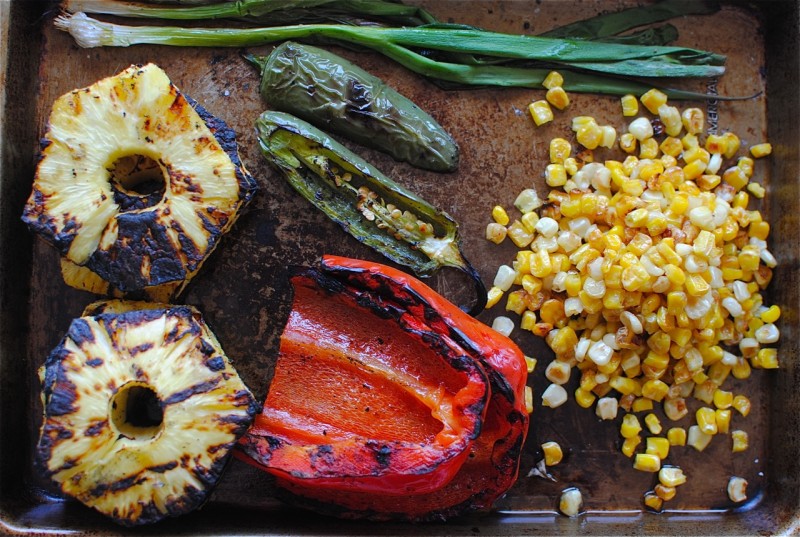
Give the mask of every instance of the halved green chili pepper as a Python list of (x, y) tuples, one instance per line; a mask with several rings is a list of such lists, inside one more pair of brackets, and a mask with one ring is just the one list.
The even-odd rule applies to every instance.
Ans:
[(286, 42), (275, 48), (268, 57), (246, 56), (261, 69), (260, 93), (270, 107), (299, 117), (327, 131), (346, 137), (363, 145), (386, 152), (396, 159), (424, 169), (442, 172), (455, 170), (458, 166), (459, 148), (451, 136), (428, 114), (411, 101), (376, 77), (343, 58), (323, 49), (294, 42)]
[(477, 292), (477, 301), (470, 311), (474, 316), (482, 311), (486, 303), (486, 289), (478, 273), (461, 253), (457, 222), (453, 218), (395, 182), (326, 134), (303, 120), (282, 112), (266, 111), (257, 119), (256, 126), (262, 152), (299, 193), (355, 238), (397, 263), (406, 266), (422, 277), (430, 276), (442, 267), (447, 266), (463, 271), (474, 280)]

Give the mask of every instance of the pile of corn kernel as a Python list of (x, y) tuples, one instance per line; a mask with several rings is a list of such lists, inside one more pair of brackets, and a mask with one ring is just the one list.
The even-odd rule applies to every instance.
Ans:
[[(543, 337), (556, 356), (544, 373), (550, 383), (542, 395), (542, 405), (557, 408), (569, 399), (565, 386), (574, 374), (580, 377), (573, 399), (605, 421), (621, 417), (622, 452), (633, 459), (633, 468), (658, 475), (657, 485), (643, 497), (648, 508), (659, 511), (687, 478), (679, 468), (665, 464), (673, 447), (687, 445), (702, 452), (714, 438), (726, 434), (733, 453), (748, 450), (747, 431), (734, 428), (734, 413), (746, 417), (751, 408), (748, 396), (725, 389), (727, 378), (748, 379), (752, 368), (777, 369), (780, 307), (766, 305), (761, 293), (769, 284), (776, 261), (767, 246), (770, 227), (759, 211), (750, 209), (751, 198), (763, 198), (766, 189), (754, 179), (755, 159), (771, 154), (770, 143), (751, 145), (748, 156), (738, 156), (742, 141), (732, 132), (705, 135), (705, 113), (697, 107), (681, 111), (669, 103), (666, 94), (654, 89), (638, 97), (628, 95), (620, 99), (623, 116), (632, 118), (623, 134), (585, 115), (571, 120), (577, 147), (564, 138), (551, 139), (544, 177), (551, 192), (542, 200), (534, 188), (523, 190), (513, 203), (521, 216), (512, 220), (503, 206), (494, 207), (485, 238), (497, 243), (510, 239), (519, 249), (512, 264), (500, 266), (489, 292), (489, 309), (504, 299), (508, 315), (497, 316), (492, 327), (508, 336), (517, 326), (510, 313), (518, 315), (519, 328)], [(547, 98), (528, 107), (537, 126), (553, 120), (549, 102), (564, 110), (570, 102), (560, 89), (563, 79), (554, 71), (546, 80)], [(620, 150), (622, 160), (593, 161), (596, 148)], [(689, 398), (697, 400), (691, 427), (670, 426), (689, 413)], [(653, 408), (659, 404), (668, 423), (663, 423)], [(734, 501), (743, 501), (745, 494), (739, 493)]]

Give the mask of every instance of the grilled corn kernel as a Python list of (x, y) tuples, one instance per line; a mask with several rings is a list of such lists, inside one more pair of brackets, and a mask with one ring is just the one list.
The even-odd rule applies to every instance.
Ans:
[(487, 300), (486, 309), (490, 308), (497, 304), (504, 294), (502, 289), (492, 286), (487, 293)]
[(665, 104), (668, 98), (667, 95), (658, 89), (652, 88), (643, 94), (640, 98), (641, 103), (647, 108), (649, 112), (657, 116), (659, 107)]
[(688, 134), (699, 134), (704, 130), (705, 114), (700, 108), (686, 108), (681, 115), (683, 125)]
[(565, 515), (571, 517), (577, 516), (580, 512), (582, 507), (582, 496), (578, 488), (569, 488), (562, 492), (559, 502), (559, 510)]
[(647, 139), (640, 141), (639, 156), (640, 159), (655, 159), (658, 155), (659, 150), (659, 146), (658, 141), (654, 138), (647, 138)]
[(492, 222), (487, 225), (485, 235), (486, 239), (498, 244), (502, 243), (505, 239), (507, 235), (507, 230), (505, 226), (500, 224), (496, 222)]
[(616, 418), (618, 411), (618, 405), (619, 401), (614, 397), (602, 397), (597, 401), (596, 408), (596, 415), (603, 420), (612, 420)]
[(766, 190), (761, 184), (750, 181), (747, 185), (746, 188), (755, 198), (760, 199), (764, 198), (766, 194)]
[(652, 434), (657, 435), (662, 432), (662, 426), (660, 420), (655, 414), (651, 413), (646, 416), (644, 421), (648, 429)]
[(742, 430), (735, 430), (731, 432), (732, 444), (732, 452), (742, 452), (747, 450), (749, 446), (749, 438), (747, 432)]
[(565, 138), (553, 138), (550, 142), (549, 149), (550, 162), (554, 164), (564, 164), (565, 160), (570, 157), (572, 150), (571, 144)]
[(670, 445), (668, 439), (664, 437), (653, 436), (646, 439), (646, 453), (656, 455), (662, 460), (668, 457)]
[(715, 409), (715, 420), (718, 432), (718, 433), (722, 434), (726, 434), (729, 432), (731, 419), (731, 411), (727, 409)]
[(731, 501), (738, 503), (745, 501), (747, 499), (746, 492), (746, 488), (748, 484), (747, 480), (740, 477), (734, 476), (730, 478), (727, 487), (727, 492)]
[(640, 412), (649, 411), (653, 409), (653, 400), (643, 397), (637, 397), (632, 406), (632, 411), (637, 413)]
[(550, 89), (557, 87), (563, 86), (564, 79), (562, 75), (557, 71), (550, 71), (542, 83), (545, 88)]
[(527, 310), (522, 313), (520, 321), (520, 328), (524, 330), (532, 331), (535, 327), (537, 323), (536, 313), (531, 310)]
[(731, 185), (734, 189), (739, 190), (745, 187), (749, 181), (749, 178), (741, 168), (737, 166), (731, 166), (723, 172), (722, 178), (727, 184)]
[(541, 446), (544, 456), (545, 466), (554, 466), (560, 463), (563, 458), (563, 452), (561, 447), (556, 441), (549, 441), (542, 444)]
[(548, 186), (555, 187), (565, 186), (567, 179), (567, 175), (565, 167), (561, 164), (550, 164), (546, 166), (545, 173), (545, 179)]
[(672, 427), (667, 432), (667, 437), (669, 441), (671, 446), (685, 446), (687, 437), (686, 436), (686, 430), (681, 427)]
[(620, 433), (623, 438), (631, 438), (637, 436), (642, 430), (641, 424), (635, 414), (626, 414), (623, 418), (622, 423), (620, 429)]
[(494, 330), (506, 336), (510, 335), (514, 328), (513, 320), (507, 317), (503, 316), (498, 316), (493, 320), (492, 327)]
[[(657, 379), (651, 379), (642, 384), (642, 396), (654, 401), (661, 402), (667, 393), (669, 388), (667, 384)], [(649, 353), (648, 356), (652, 355), (654, 353)]]
[(555, 86), (547, 90), (545, 98), (551, 105), (560, 110), (563, 110), (569, 106), (570, 102), (569, 98), (562, 86)]
[(772, 153), (772, 147), (770, 143), (762, 143), (754, 145), (750, 148), (750, 154), (755, 158), (761, 158), (768, 155)]
[(507, 234), (509, 239), (519, 248), (526, 248), (533, 240), (534, 236), (519, 220), (514, 220), (511, 225), (507, 229)]
[(622, 96), (620, 100), (622, 111), (623, 116), (628, 117), (637, 115), (639, 110), (639, 104), (638, 100), (635, 95), (630, 94)]
[(622, 444), (621, 449), (622, 453), (628, 457), (632, 457), (636, 449), (642, 440), (641, 436), (637, 435), (625, 439)]
[(674, 487), (668, 487), (663, 485), (659, 483), (654, 487), (654, 491), (656, 495), (664, 501), (668, 501), (674, 498), (677, 492)]
[(499, 205), (495, 205), (492, 210), (492, 217), (495, 222), (503, 226), (508, 225), (510, 221), (509, 217), (505, 209)]
[(529, 386), (525, 386), (524, 395), (524, 402), (526, 411), (528, 414), (532, 414), (534, 410), (533, 395), (533, 389)]
[(635, 455), (634, 460), (633, 467), (638, 470), (646, 472), (651, 472), (653, 473), (658, 472), (661, 468), (661, 460), (657, 455), (648, 453), (639, 453)]
[(645, 506), (657, 512), (661, 512), (663, 505), (663, 499), (658, 496), (655, 492), (647, 492), (644, 496), (644, 502)]
[(641, 117), (632, 121), (628, 126), (628, 132), (632, 134), (639, 142), (653, 137), (654, 131), (651, 123), (647, 118)]
[(678, 136), (681, 132), (683, 128), (681, 115), (677, 107), (670, 106), (665, 103), (659, 106), (657, 110), (657, 114), (664, 125), (666, 134), (669, 136)]
[(713, 436), (703, 432), (698, 425), (693, 425), (689, 427), (687, 438), (687, 445), (688, 445), (694, 448), (698, 451), (703, 451), (710, 443)]
[(674, 488), (686, 483), (686, 476), (680, 467), (674, 466), (664, 466), (659, 471), (658, 480), (659, 478), (659, 483), (666, 487), (670, 487)]
[(545, 100), (540, 100), (531, 103), (528, 108), (533, 120), (538, 127), (552, 121), (554, 117), (550, 104)]
[(589, 390), (578, 387), (575, 391), (575, 399), (577, 404), (583, 408), (590, 408), (594, 403), (597, 397), (596, 395)]
[(566, 402), (568, 398), (567, 392), (561, 385), (555, 384), (550, 384), (544, 391), (542, 395), (542, 405), (551, 408), (557, 408)]
[(727, 409), (731, 407), (733, 402), (733, 392), (717, 389), (714, 393), (713, 397), (714, 405), (719, 409)]

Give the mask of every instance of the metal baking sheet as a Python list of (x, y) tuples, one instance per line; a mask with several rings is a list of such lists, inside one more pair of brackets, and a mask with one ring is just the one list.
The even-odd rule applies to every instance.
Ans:
[[(488, 514), (474, 514), (439, 524), (380, 524), (339, 521), (295, 510), (275, 501), (270, 477), (233, 459), (207, 505), (200, 511), (138, 531), (158, 534), (379, 535), (698, 534), (792, 534), (800, 531), (800, 384), (798, 343), (800, 174), (798, 8), (795, 1), (727, 2), (716, 16), (676, 18), (681, 44), (728, 55), (727, 72), (721, 79), (695, 82), (691, 89), (730, 95), (759, 95), (746, 101), (704, 103), (711, 128), (736, 131), (747, 145), (769, 140), (775, 153), (757, 168), (769, 193), (759, 206), (772, 224), (770, 248), (780, 263), (766, 297), (782, 307), (781, 370), (755, 373), (746, 383), (732, 385), (752, 396), (754, 412), (740, 424), (750, 432), (751, 448), (744, 454), (731, 455), (727, 440), (717, 439), (704, 453), (674, 449), (669, 461), (684, 468), (690, 478), (662, 515), (643, 512), (641, 495), (653, 486), (651, 475), (635, 471), (619, 450), (618, 425), (607, 423), (571, 402), (557, 409), (542, 408), (538, 401), (546, 383), (543, 366), (552, 356), (542, 341), (517, 329), (513, 336), (527, 354), (539, 357), (540, 365), (530, 379), (537, 402), (517, 484)], [(303, 200), (267, 166), (257, 147), (252, 123), (265, 106), (258, 94), (258, 75), (242, 58), (239, 49), (140, 46), (114, 49), (82, 49), (51, 24), (58, 7), (52, 2), (4, 0), (0, 4), (0, 103), (2, 110), (0, 181), (0, 282), (2, 325), (0, 332), (0, 530), (10, 534), (119, 534), (121, 529), (89, 509), (60, 498), (30, 470), (41, 410), (36, 370), (63, 335), (71, 319), (96, 297), (67, 287), (61, 279), (56, 251), (30, 235), (19, 219), (32, 181), (37, 146), (52, 102), (63, 93), (118, 72), (133, 63), (154, 62), (163, 67), (176, 85), (236, 130), (242, 158), (262, 190), (179, 300), (199, 307), (246, 382), (260, 399), (266, 392), (290, 298), (286, 266), (315, 263), (324, 252), (383, 261), (340, 230)], [(495, 203), (511, 208), (518, 191), (533, 185), (545, 193), (543, 174), (549, 140), (555, 136), (570, 137), (569, 118), (586, 113), (621, 130), (624, 125), (617, 98), (573, 94), (570, 108), (545, 127), (536, 128), (527, 113), (527, 104), (543, 95), (538, 89), (484, 89), (445, 91), (374, 53), (334, 49), (380, 77), (428, 111), (452, 134), (462, 148), (461, 168), (451, 175), (419, 171), (374, 151), (350, 145), (381, 170), (453, 215), (461, 224), (466, 254), (489, 284), (498, 266), (513, 260), (513, 245), (496, 246), (482, 238)], [(439, 18), (515, 33), (538, 33), (570, 21), (644, 2), (621, 0), (472, 1), (423, 2)], [(556, 439), (566, 450), (565, 461), (551, 470), (555, 481), (526, 476), (541, 455), (539, 445)], [(582, 490), (586, 512), (574, 520), (559, 515), (556, 508), (561, 489), (574, 486)], [(735, 510), (725, 496), (726, 480), (734, 474), (748, 478), (748, 504)], [(470, 288), (450, 272), (428, 282), (446, 295), (467, 300)], [(487, 324), (503, 310), (498, 307), (480, 316)]]

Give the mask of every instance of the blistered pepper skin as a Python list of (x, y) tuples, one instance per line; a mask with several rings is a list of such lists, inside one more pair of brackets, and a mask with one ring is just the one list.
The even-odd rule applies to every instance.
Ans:
[(271, 108), (293, 114), (325, 130), (387, 153), (397, 160), (407, 162), (419, 168), (440, 172), (450, 172), (458, 169), (459, 146), (437, 121), (413, 102), (370, 73), (341, 57), (323, 49), (294, 42), (286, 42), (278, 46), (265, 60), (253, 59), (262, 66), (260, 93)]
[(397, 263), (411, 269), (419, 277), (429, 277), (442, 267), (453, 267), (467, 274), (474, 282), (477, 299), (469, 310), (472, 315), (482, 313), (486, 303), (486, 290), (479, 274), (463, 255), (458, 223), (449, 215), (399, 184), (319, 129), (303, 120), (284, 112), (265, 111), (255, 123), (262, 153), (285, 177), (294, 189), (356, 239)]
[[(290, 503), (336, 517), (377, 520), (433, 521), (446, 519), (472, 511), (487, 509), (516, 482), (522, 449), (530, 421), (524, 404), (527, 370), (523, 353), (512, 341), (465, 313), (419, 280), (399, 270), (379, 263), (335, 256), (324, 256), (319, 267), (294, 277), (295, 301), (282, 341), (276, 373), (261, 415), (241, 443), (238, 457), (275, 475), (279, 495)], [(413, 434), (438, 439), (425, 441), (415, 450), (413, 441), (398, 452), (396, 462), (413, 463), (392, 473), (368, 467), (378, 459), (393, 460), (394, 452), (386, 448), (377, 459), (369, 450), (358, 465), (361, 477), (336, 475), (334, 454), (344, 454), (336, 444), (351, 445), (332, 415), (347, 416), (348, 430), (366, 424), (375, 435)], [(475, 402), (481, 383), (474, 367), (483, 371), (489, 388), (478, 435), (472, 435), (461, 453), (454, 455), (437, 440), (462, 447), (463, 433), (469, 430), (475, 406), (445, 404), (433, 412), (403, 402), (396, 387), (409, 394), (406, 378), (419, 379), (412, 383), (416, 397), (425, 392), (426, 379), (433, 379), (448, 393), (460, 393)], [(334, 356), (360, 363), (371, 362), (400, 365), (400, 369), (423, 367), (407, 378), (402, 374), (387, 376), (388, 384), (347, 380), (353, 375), (336, 374), (334, 382), (325, 382), (324, 364)], [(306, 452), (314, 471), (283, 457), (285, 442), (294, 439), (317, 446)], [(346, 302), (365, 309), (359, 315), (343, 314), (340, 307)], [(321, 394), (337, 403), (314, 404)], [(424, 344), (413, 348), (401, 342), (409, 338)], [(443, 357), (448, 367), (430, 370)], [(438, 430), (442, 423), (467, 425)], [(324, 419), (308, 410), (322, 409)], [(361, 404), (344, 408), (355, 399)], [(393, 408), (391, 414), (375, 414)], [(344, 463), (339, 469), (355, 467)], [(320, 445), (333, 444), (321, 451)], [(440, 357), (429, 354), (433, 348)]]

